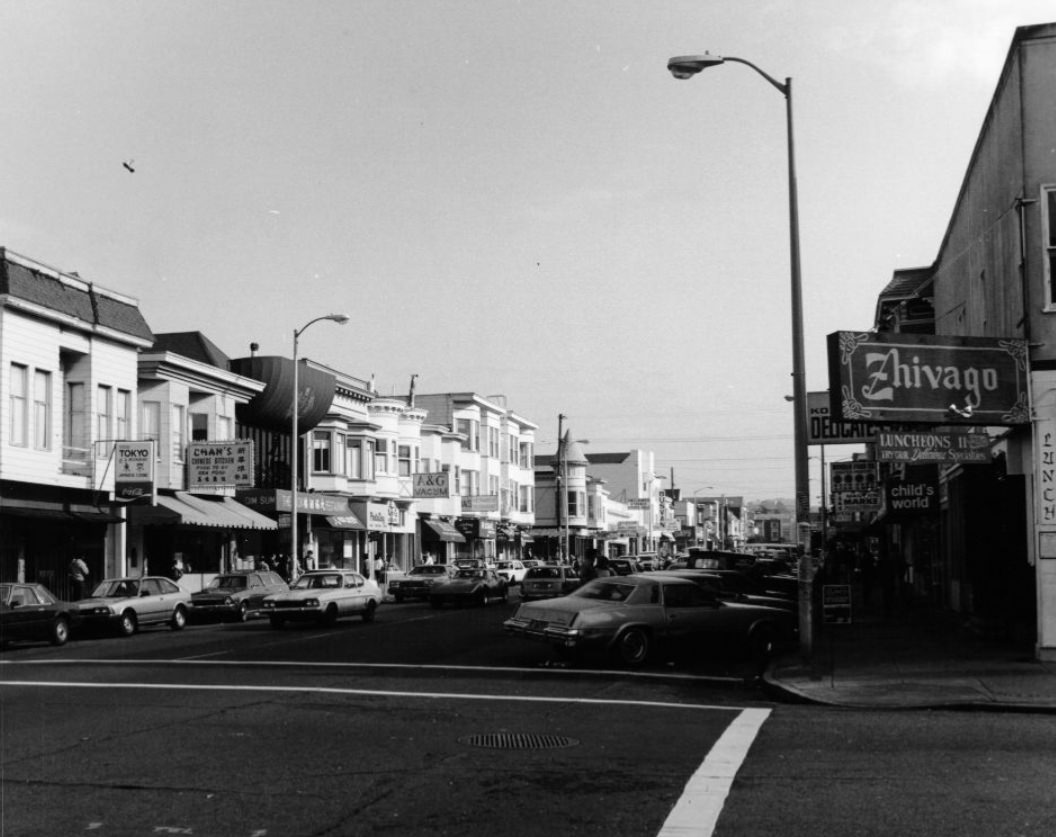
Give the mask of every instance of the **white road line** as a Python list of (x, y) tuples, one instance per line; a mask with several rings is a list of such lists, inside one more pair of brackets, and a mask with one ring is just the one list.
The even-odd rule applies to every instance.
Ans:
[(690, 779), (681, 796), (659, 832), (658, 837), (710, 837), (713, 833), (734, 779), (761, 727), (770, 714), (770, 709), (746, 708), (718, 739), (702, 764)]
[(0, 659), (0, 667), (7, 665), (49, 665), (53, 664), (104, 665), (213, 665), (227, 667), (241, 666), (258, 668), (277, 667), (326, 668), (348, 668), (392, 670), (469, 672), (478, 674), (495, 673), (533, 673), (561, 675), (596, 676), (618, 676), (629, 679), (651, 679), (733, 684), (745, 683), (741, 677), (680, 674), (620, 670), (568, 668), (556, 666), (552, 667), (503, 667), (452, 665), (350, 662), (345, 663), (298, 661), (209, 660), (203, 658), (210, 655), (200, 655), (171, 660), (163, 659), (92, 659), (58, 658), (23, 660)]
[(0, 684), (0, 688), (9, 687), (58, 688), (168, 690), (226, 692), (321, 694), (329, 695), (490, 701), (625, 706), (659, 708), (704, 710), (729, 712), (738, 711), (739, 707), (671, 702), (565, 697), (473, 694), (469, 693), (417, 692), (386, 690), (352, 689), (328, 687), (290, 686), (218, 685), (175, 683), (162, 684), (150, 683), (112, 683), (3, 680)]

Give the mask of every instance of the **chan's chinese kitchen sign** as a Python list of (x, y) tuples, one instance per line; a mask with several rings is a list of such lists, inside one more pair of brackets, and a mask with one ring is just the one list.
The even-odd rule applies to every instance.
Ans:
[(243, 488), (252, 487), (254, 483), (254, 453), (252, 440), (238, 440), (218, 442), (193, 442), (188, 445), (187, 454), (187, 484), (190, 489), (207, 487), (232, 486)]
[(880, 422), (906, 422), (951, 425), (1013, 425), (1029, 423), (1027, 387), (1027, 345), (1025, 340), (890, 333), (836, 332), (828, 336), (829, 372), (833, 415), (849, 421)]

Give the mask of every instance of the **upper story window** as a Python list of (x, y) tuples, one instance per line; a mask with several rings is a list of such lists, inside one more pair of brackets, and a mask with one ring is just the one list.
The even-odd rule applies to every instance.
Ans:
[(398, 445), (398, 472), (399, 476), (408, 477), (418, 471), (418, 450), (417, 446), (411, 445)]
[(374, 444), (372, 440), (362, 439), (348, 436), (345, 443), (346, 475), (349, 479), (364, 480), (374, 480)]
[(120, 440), (131, 440), (130, 430), (132, 395), (130, 391), (126, 390), (118, 389), (116, 394), (115, 407), (115, 439)]
[(487, 456), (498, 459), (500, 455), (500, 432), (498, 428), (487, 426), (486, 428)]
[(191, 441), (209, 441), (208, 426), (208, 415), (204, 413), (192, 412), (190, 417)]
[(172, 409), (172, 442), (173, 460), (178, 463), (182, 463), (184, 456), (184, 450), (186, 427), (186, 408), (182, 405), (174, 405)]
[(51, 434), (50, 430), (52, 410), (52, 377), (50, 372), (37, 369), (34, 374), (33, 399), (33, 433), (34, 447), (41, 450), (51, 449)]
[(375, 472), (381, 474), (386, 474), (390, 473), (390, 441), (386, 439), (377, 439), (375, 443)]
[(1044, 263), (1048, 290), (1047, 309), (1052, 310), (1056, 309), (1056, 185), (1042, 187), (1042, 204), (1043, 230), (1045, 254)]
[(533, 467), (533, 446), (531, 442), (525, 442), (521, 441), (519, 446), (520, 452), (520, 461), (519, 463), (521, 468), (529, 468)]
[(332, 460), (331, 453), (331, 432), (327, 431), (313, 431), (313, 439), (312, 464), (313, 472), (318, 473), (330, 473)]
[(12, 364), (10, 371), (10, 396), (9, 400), (10, 416), (9, 439), (11, 445), (24, 446), (28, 445), (28, 388), (29, 372), (28, 367), (20, 364)]
[(113, 388), (106, 385), (99, 385), (97, 389), (96, 422), (97, 429), (96, 436), (97, 441), (106, 441), (112, 439), (113, 405)]

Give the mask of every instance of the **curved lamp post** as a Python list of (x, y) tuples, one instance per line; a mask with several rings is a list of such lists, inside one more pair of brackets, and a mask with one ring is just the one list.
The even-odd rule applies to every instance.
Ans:
[[(786, 78), (783, 84), (751, 62), (740, 58), (707, 54), (673, 57), (668, 62), (668, 69), (676, 79), (688, 79), (710, 67), (729, 62), (744, 64), (754, 70), (782, 94), (786, 101), (790, 242), (794, 432), (795, 511), (797, 541), (803, 545), (809, 526), (809, 475), (807, 450), (806, 395), (797, 184), (795, 168), (792, 97), (792, 78)], [(809, 662), (813, 649), (811, 573), (808, 541), (805, 545), (803, 559), (799, 563), (799, 620), (801, 653)]]
[(324, 320), (329, 320), (341, 324), (348, 323), (350, 315), (334, 313), (318, 317), (310, 321), (300, 328), (293, 331), (293, 384), (291, 430), (291, 550), (290, 581), (293, 581), (294, 567), (299, 565), (300, 557), (298, 534), (298, 473), (300, 446), (298, 437), (299, 395), (298, 341), (301, 334), (314, 323)]

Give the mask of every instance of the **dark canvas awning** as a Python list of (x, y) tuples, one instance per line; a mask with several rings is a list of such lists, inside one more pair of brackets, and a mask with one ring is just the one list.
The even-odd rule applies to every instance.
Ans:
[(344, 514), (324, 517), (330, 528), (352, 530), (364, 530), (367, 528), (360, 519), (350, 511)]
[(462, 543), (466, 542), (465, 537), (451, 524), (445, 521), (439, 520), (427, 520), (423, 519), (422, 523), (435, 533), (441, 541), (447, 542)]
[(103, 507), (80, 503), (67, 503), (55, 501), (22, 499), (18, 498), (4, 498), (0, 504), (0, 513), (22, 516), (63, 521), (73, 521), (95, 523), (122, 523), (124, 519)]

